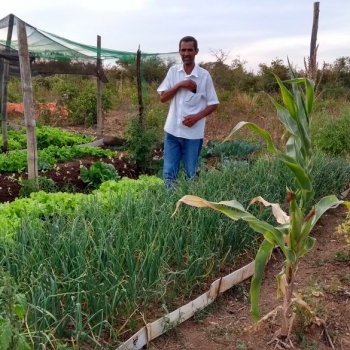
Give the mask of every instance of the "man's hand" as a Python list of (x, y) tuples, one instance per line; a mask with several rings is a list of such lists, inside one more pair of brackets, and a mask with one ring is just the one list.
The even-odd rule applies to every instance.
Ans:
[(192, 80), (184, 80), (178, 83), (181, 88), (187, 89), (191, 91), (196, 90), (197, 86), (196, 82)]
[(182, 124), (188, 127), (191, 127), (197, 123), (201, 118), (196, 114), (192, 115), (190, 115), (185, 117), (182, 122)]
[(192, 91), (196, 90), (197, 86), (196, 82), (192, 80), (184, 80), (182, 81), (181, 81), (175, 85), (170, 89), (161, 93), (160, 97), (160, 101), (163, 103), (168, 101), (172, 99), (179, 90), (183, 88)]
[(188, 127), (191, 127), (197, 123), (201, 119), (206, 117), (216, 110), (216, 109), (218, 106), (218, 104), (213, 104), (215, 105), (210, 105), (208, 106), (202, 111), (196, 114), (190, 115), (183, 118), (182, 124)]

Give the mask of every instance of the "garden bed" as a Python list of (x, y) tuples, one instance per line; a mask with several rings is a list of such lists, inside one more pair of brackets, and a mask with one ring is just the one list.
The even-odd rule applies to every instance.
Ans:
[[(85, 193), (88, 189), (86, 184), (80, 178), (80, 169), (82, 165), (88, 168), (95, 162), (101, 161), (108, 164), (113, 164), (119, 176), (137, 179), (142, 172), (137, 169), (134, 164), (127, 159), (127, 157), (121, 152), (110, 158), (106, 157), (101, 158), (101, 157), (88, 156), (81, 159), (58, 164), (54, 169), (39, 172), (39, 176), (44, 176), (53, 180), (62, 191), (73, 191)], [(18, 196), (21, 189), (21, 185), (18, 181), (18, 178), (27, 179), (27, 173), (23, 172), (18, 173), (6, 174), (0, 174), (0, 181), (1, 185), (0, 196), (0, 203), (15, 200)]]

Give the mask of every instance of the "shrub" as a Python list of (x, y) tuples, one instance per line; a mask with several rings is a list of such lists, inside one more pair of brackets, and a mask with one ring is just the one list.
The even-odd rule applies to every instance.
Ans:
[[(96, 124), (97, 120), (97, 100), (95, 84), (94, 85), (92, 80), (90, 84), (85, 84), (85, 88), (81, 92), (77, 94), (73, 93), (66, 102), (69, 110), (70, 116), (74, 123), (81, 125), (88, 125), (90, 126)], [(110, 89), (104, 89), (102, 95), (102, 108), (105, 112), (109, 111), (112, 107), (112, 95)]]
[(153, 129), (149, 129), (141, 124), (137, 118), (133, 118), (130, 123), (128, 129), (126, 133), (127, 142), (127, 146), (129, 154), (130, 159), (135, 162), (138, 168), (145, 168), (149, 167), (152, 157), (152, 150), (159, 140), (157, 133)]
[(350, 125), (350, 111), (348, 111), (340, 117), (335, 119), (329, 119), (323, 124), (321, 128), (314, 132), (313, 145), (320, 150), (329, 154), (336, 155), (343, 155), (350, 152), (350, 139), (349, 135)]

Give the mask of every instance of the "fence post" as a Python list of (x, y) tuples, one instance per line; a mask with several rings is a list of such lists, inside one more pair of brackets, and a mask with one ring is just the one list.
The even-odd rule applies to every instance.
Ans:
[(102, 109), (102, 83), (100, 77), (100, 73), (102, 64), (101, 57), (101, 36), (98, 35), (97, 38), (97, 134), (99, 135), (103, 135), (104, 131), (104, 117)]
[(314, 5), (313, 23), (312, 30), (310, 48), (310, 65), (312, 68), (316, 67), (317, 61), (316, 63), (317, 57), (317, 34), (318, 30), (319, 10), (319, 2), (315, 2)]
[(23, 99), (24, 113), (24, 120), (27, 133), (27, 150), (28, 172), (28, 179), (32, 179), (37, 180), (38, 174), (38, 157), (37, 150), (36, 127), (32, 89), (31, 71), (30, 66), (28, 44), (25, 23), (17, 18), (18, 43), (18, 47), (20, 66), (21, 82)]

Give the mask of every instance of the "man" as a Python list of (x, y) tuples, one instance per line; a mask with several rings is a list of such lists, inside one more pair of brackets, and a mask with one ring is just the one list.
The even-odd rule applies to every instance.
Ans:
[(203, 142), (206, 117), (212, 113), (217, 107), (219, 103), (210, 74), (204, 69), (195, 64), (195, 56), (199, 53), (197, 40), (193, 37), (187, 36), (180, 40), (179, 45), (179, 51), (183, 64), (176, 65), (170, 68), (166, 77), (157, 90), (160, 95), (160, 100), (162, 103), (171, 101), (167, 119), (164, 128), (165, 132), (164, 141), (164, 179), (166, 188), (173, 188), (178, 175), (181, 159), (183, 162), (187, 178), (192, 179), (195, 177), (198, 160)]

